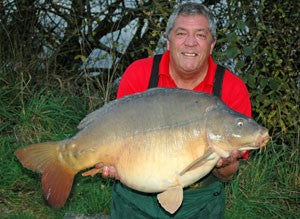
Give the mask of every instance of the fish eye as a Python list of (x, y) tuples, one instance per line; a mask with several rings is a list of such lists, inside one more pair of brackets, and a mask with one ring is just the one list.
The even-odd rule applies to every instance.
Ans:
[(242, 127), (244, 124), (244, 122), (242, 121), (238, 121), (237, 125), (238, 127)]

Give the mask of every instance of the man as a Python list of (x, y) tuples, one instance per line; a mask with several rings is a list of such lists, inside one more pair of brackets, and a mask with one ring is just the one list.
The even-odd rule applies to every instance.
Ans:
[[(206, 7), (197, 3), (185, 3), (176, 8), (170, 17), (166, 28), (167, 46), (167, 50), (162, 57), (159, 66), (157, 87), (175, 87), (197, 91), (206, 92), (212, 94), (217, 66), (212, 59), (212, 52), (216, 43), (216, 26), (213, 17)], [(184, 200), (182, 205), (178, 211), (173, 215), (169, 214), (161, 208), (156, 198), (156, 194), (147, 194), (134, 191), (119, 182), (114, 185), (111, 215), (112, 218), (166, 218), (170, 217), (181, 218), (223, 218), (225, 205), (223, 184), (219, 181), (226, 181), (230, 180), (238, 169), (239, 165), (239, 161), (243, 156), (245, 152), (233, 151), (232, 155), (226, 159), (221, 159), (211, 173), (199, 182), (184, 191)], [(128, 95), (147, 90), (149, 85), (153, 63), (153, 57), (135, 61), (126, 70), (121, 80), (116, 98), (121, 98)], [(251, 105), (248, 91), (245, 85), (237, 76), (226, 70), (223, 78), (221, 98), (229, 107), (239, 112), (251, 117)], [(103, 169), (103, 177), (117, 177), (116, 170), (112, 167), (104, 167), (100, 164), (98, 167)]]

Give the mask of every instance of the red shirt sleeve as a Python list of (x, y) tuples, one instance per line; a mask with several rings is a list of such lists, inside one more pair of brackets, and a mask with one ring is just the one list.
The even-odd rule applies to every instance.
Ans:
[(224, 77), (223, 85), (222, 90), (222, 100), (232, 109), (249, 117), (253, 116), (252, 115), (252, 109), (250, 100), (250, 96), (247, 88), (243, 81), (240, 78), (233, 74), (227, 71)]
[(125, 71), (121, 79), (118, 89), (117, 95), (117, 99), (121, 98), (128, 95), (140, 92), (147, 90), (151, 72), (152, 66), (152, 61), (153, 57), (149, 58), (147, 58), (138, 60), (134, 62), (130, 65), (128, 67)]

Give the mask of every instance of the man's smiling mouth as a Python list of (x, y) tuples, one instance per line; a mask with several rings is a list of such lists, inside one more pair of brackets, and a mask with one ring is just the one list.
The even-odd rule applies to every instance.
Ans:
[(197, 53), (193, 53), (183, 52), (181, 54), (185, 56), (191, 57), (195, 57), (199, 55)]

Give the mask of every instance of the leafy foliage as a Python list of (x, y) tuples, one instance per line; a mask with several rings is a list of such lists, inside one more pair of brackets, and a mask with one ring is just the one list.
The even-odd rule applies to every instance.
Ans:
[(224, 23), (220, 28), (219, 35), (219, 50), (215, 55), (216, 59), (219, 59), (221, 63), (226, 63), (228, 67), (241, 76), (246, 83), (250, 91), (254, 114), (255, 119), (269, 128), (274, 140), (281, 143), (285, 143), (298, 149), (299, 145), (299, 123), (300, 119), (299, 104), (299, 79), (299, 60), (296, 53), (300, 43), (298, 35), (299, 29), (295, 23), (299, 22), (299, 2), (288, 2), (252, 1), (244, 2), (229, 1), (228, 7), (222, 18), (227, 16), (230, 18), (228, 23)]

